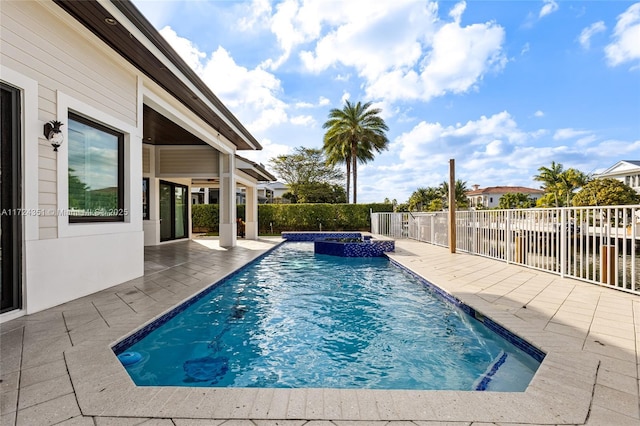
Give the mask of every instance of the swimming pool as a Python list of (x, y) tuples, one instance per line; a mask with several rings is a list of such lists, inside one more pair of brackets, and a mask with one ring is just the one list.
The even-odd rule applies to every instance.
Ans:
[(384, 258), (344, 258), (314, 254), (312, 243), (289, 243), (280, 246), (262, 258), (116, 345), (114, 350), (122, 359), (133, 381), (140, 386), (271, 387), (405, 389), (435, 389), (523, 391), (539, 365), (540, 356), (535, 357), (490, 330), (480, 322), (443, 298), (435, 291)]

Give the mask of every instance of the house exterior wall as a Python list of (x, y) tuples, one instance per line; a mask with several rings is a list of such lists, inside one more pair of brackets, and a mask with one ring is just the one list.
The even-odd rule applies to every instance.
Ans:
[[(24, 207), (36, 213), (24, 219), (23, 276), (24, 312), (32, 313), (140, 276), (143, 272), (143, 234), (141, 216), (140, 167), (127, 167), (141, 164), (141, 130), (138, 119), (138, 76), (135, 70), (114, 54), (99, 40), (52, 2), (4, 2), (0, 3), (0, 44), (1, 81), (21, 89), (23, 97), (24, 170), (23, 175)], [(65, 141), (56, 153), (43, 136), (43, 124), (51, 120), (59, 120), (67, 124), (69, 110), (116, 129), (125, 135), (125, 206), (130, 214), (120, 223), (71, 224), (65, 214), (68, 204), (68, 134), (64, 125)]]

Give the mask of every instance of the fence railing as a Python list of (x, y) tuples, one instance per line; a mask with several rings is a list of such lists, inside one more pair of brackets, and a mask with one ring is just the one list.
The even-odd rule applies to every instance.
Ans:
[[(461, 211), (456, 211), (456, 250), (546, 271), (596, 284), (604, 285), (640, 295), (640, 205), (629, 206), (586, 207), (539, 209)], [(407, 238), (442, 246), (448, 246), (448, 212), (431, 213), (372, 213), (372, 233), (398, 239)]]

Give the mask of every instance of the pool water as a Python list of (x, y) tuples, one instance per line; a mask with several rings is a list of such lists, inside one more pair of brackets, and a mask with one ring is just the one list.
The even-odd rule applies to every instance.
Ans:
[(215, 287), (203, 297), (129, 347), (116, 351), (136, 385), (230, 387), (421, 389), (524, 391), (540, 363), (487, 328), (481, 323), (439, 296), (432, 290), (385, 258), (346, 258), (314, 254), (313, 243), (287, 242)]

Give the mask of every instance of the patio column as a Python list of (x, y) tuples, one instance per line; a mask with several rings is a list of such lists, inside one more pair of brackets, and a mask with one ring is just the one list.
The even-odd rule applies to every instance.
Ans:
[(246, 188), (245, 219), (245, 226), (246, 238), (254, 240), (258, 239), (258, 206), (257, 187), (248, 185)]
[(236, 199), (235, 164), (235, 158), (234, 154), (228, 154), (220, 153), (220, 177), (219, 200), (219, 243), (221, 247), (232, 247), (236, 245), (237, 235), (236, 212)]

